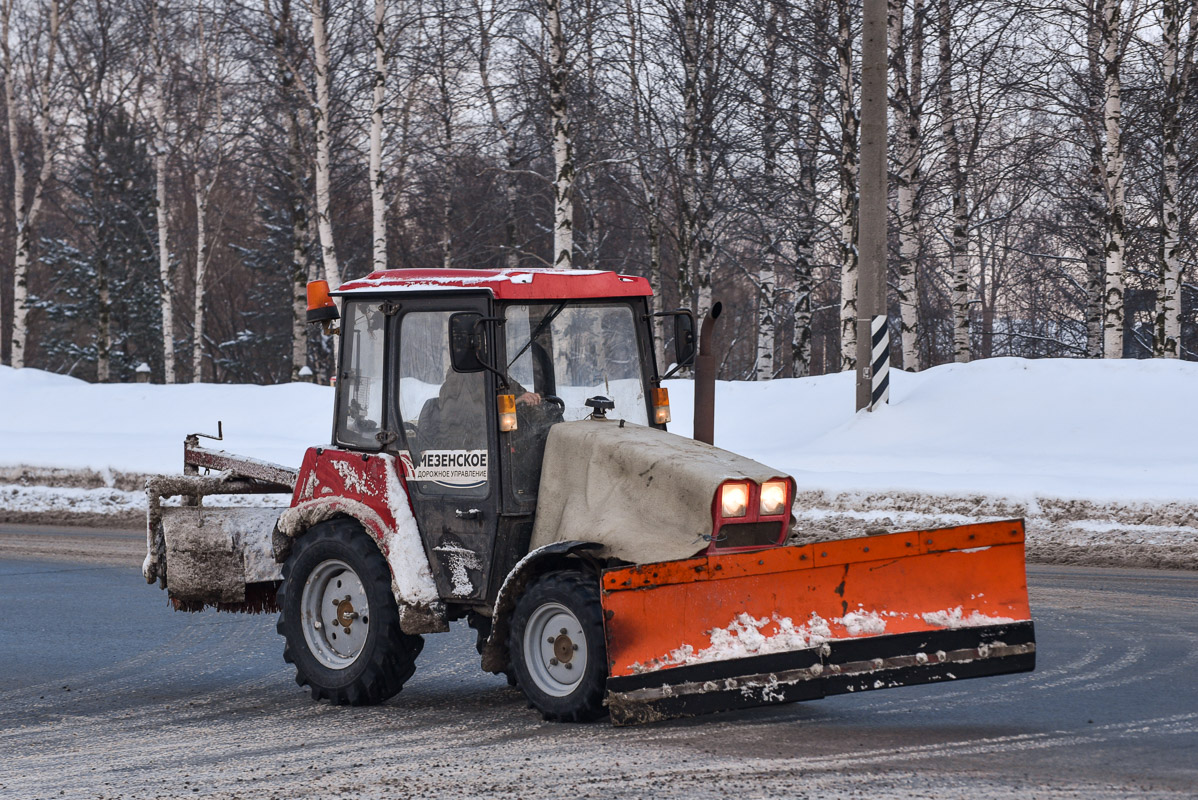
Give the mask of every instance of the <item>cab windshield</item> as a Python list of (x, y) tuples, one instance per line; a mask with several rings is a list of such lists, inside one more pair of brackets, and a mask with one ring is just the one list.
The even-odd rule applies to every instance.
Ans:
[(604, 396), (615, 402), (615, 407), (607, 416), (643, 425), (648, 425), (646, 394), (634, 309), (627, 303), (566, 303), (559, 302), (511, 304), (504, 309), (507, 370), (517, 396), (529, 391), (543, 398), (559, 398), (564, 405), (561, 416), (565, 421), (582, 420), (592, 413), (584, 403), (589, 397)]

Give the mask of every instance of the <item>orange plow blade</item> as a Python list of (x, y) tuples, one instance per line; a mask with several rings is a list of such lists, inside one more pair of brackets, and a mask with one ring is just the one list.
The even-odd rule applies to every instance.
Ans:
[(603, 574), (602, 597), (609, 664), (608, 703), (615, 724), (630, 724), (729, 709), (818, 698), (831, 694), (1033, 670), (1036, 645), (1026, 590), (1023, 522), (1016, 520), (853, 539), (611, 569)]

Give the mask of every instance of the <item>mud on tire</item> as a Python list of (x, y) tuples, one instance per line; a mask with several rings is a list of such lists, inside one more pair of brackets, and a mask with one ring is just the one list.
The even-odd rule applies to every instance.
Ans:
[(606, 713), (603, 704), (606, 686), (607, 660), (598, 582), (594, 576), (574, 571), (559, 571), (542, 575), (529, 584), (517, 603), (513, 613), (508, 642), (513, 667), (520, 687), (546, 720), (581, 722), (599, 718)]
[[(381, 703), (395, 695), (414, 672), (416, 659), (423, 647), (423, 637), (402, 633), (398, 610), (391, 588), (391, 572), (381, 552), (357, 521), (341, 518), (318, 523), (297, 539), (283, 567), (283, 580), (276, 596), (280, 612), (275, 629), (285, 638), (284, 660), (296, 667), (296, 683), (310, 687), (312, 698), (344, 705), (369, 705)], [(334, 606), (338, 599), (349, 601)], [(351, 622), (345, 628), (339, 620)]]

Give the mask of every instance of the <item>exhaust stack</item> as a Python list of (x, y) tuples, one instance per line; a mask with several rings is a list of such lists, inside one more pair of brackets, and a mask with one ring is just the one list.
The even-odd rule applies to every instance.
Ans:
[(703, 320), (700, 331), (699, 352), (695, 361), (694, 418), (693, 439), (713, 445), (714, 431), (716, 362), (713, 350), (712, 338), (716, 321), (722, 313), (722, 303), (715, 302)]

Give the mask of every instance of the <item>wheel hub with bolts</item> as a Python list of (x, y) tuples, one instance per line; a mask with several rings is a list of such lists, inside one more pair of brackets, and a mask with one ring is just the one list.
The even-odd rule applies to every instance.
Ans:
[(312, 654), (323, 666), (333, 669), (343, 669), (354, 663), (365, 644), (369, 629), (368, 603), (361, 579), (349, 565), (337, 558), (321, 562), (313, 569), (303, 587), (301, 599), (302, 626), (305, 639)]
[(550, 695), (560, 697), (570, 694), (577, 685), (587, 664), (586, 640), (581, 624), (572, 611), (561, 603), (549, 602), (538, 607), (532, 615), (524, 632), (524, 650), (531, 677), (538, 689)]
[(564, 665), (568, 669), (572, 669), (573, 666), (571, 662), (575, 653), (579, 648), (570, 637), (566, 628), (562, 628), (558, 636), (554, 637), (549, 637), (547, 640), (553, 644), (553, 650), (556, 661)]

